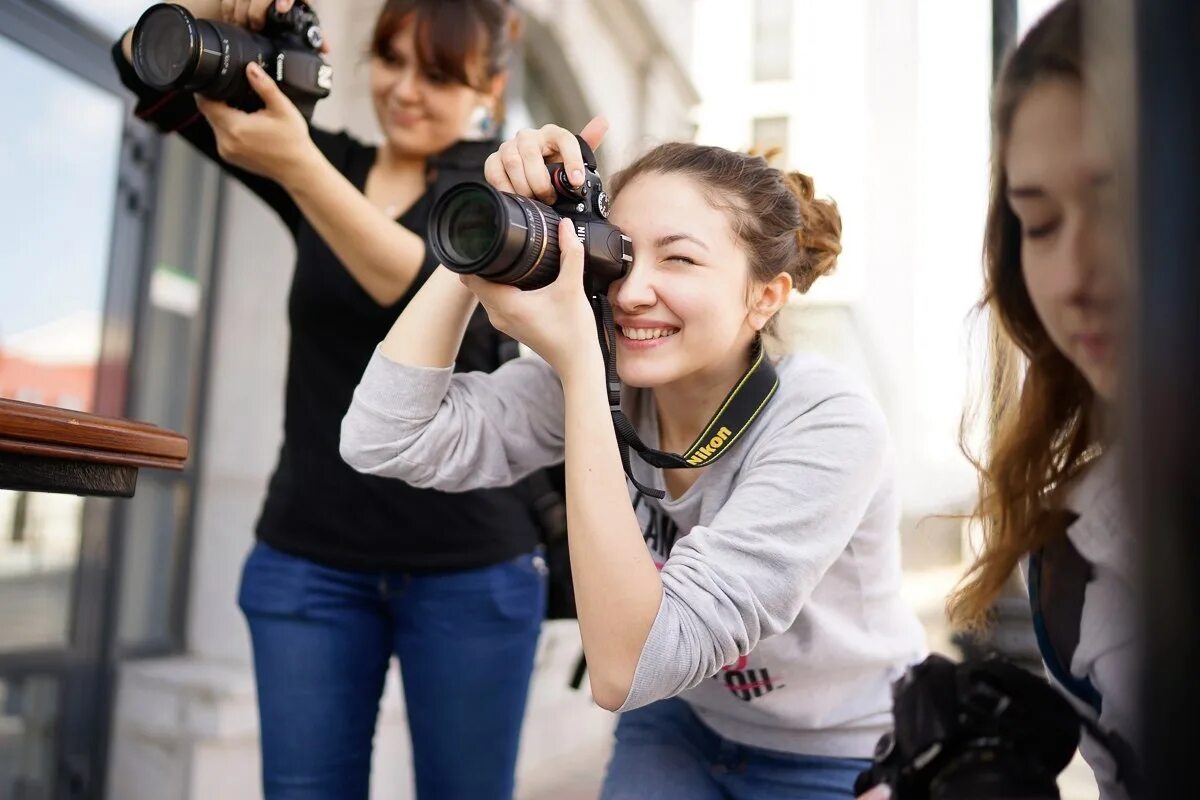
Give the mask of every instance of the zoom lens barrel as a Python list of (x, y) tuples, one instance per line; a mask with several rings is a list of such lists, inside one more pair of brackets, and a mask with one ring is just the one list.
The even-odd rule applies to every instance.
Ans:
[(539, 288), (553, 282), (559, 271), (558, 225), (561, 217), (552, 208), (534, 200), (498, 191), (485, 183), (467, 182), (452, 186), (435, 204), (430, 217), (430, 246), (440, 262), (456, 273), (478, 275), (494, 282), (509, 284), (525, 289)]
[(173, 4), (163, 3), (151, 7), (142, 15), (134, 29), (132, 40), (133, 66), (140, 79), (149, 86), (161, 91), (173, 89), (198, 92), (210, 98), (254, 106), (257, 99), (245, 76), (245, 67), (252, 62), (265, 63), (273, 49), (269, 39), (235, 26), (210, 20), (198, 20), (186, 8)]

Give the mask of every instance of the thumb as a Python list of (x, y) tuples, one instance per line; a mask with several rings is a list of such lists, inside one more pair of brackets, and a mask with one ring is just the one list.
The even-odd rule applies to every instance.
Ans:
[(609, 123), (606, 117), (602, 115), (597, 115), (588, 122), (580, 132), (579, 136), (587, 142), (590, 147), (594, 150), (598, 148), (607, 133), (609, 127)]
[(283, 110), (292, 105), (274, 80), (255, 62), (251, 62), (245, 70), (251, 87), (263, 101), (267, 109), (273, 111)]
[(558, 235), (560, 251), (560, 274), (558, 280), (564, 280), (575, 286), (583, 286), (584, 256), (583, 245), (576, 234), (574, 222), (569, 218), (564, 217), (560, 220)]

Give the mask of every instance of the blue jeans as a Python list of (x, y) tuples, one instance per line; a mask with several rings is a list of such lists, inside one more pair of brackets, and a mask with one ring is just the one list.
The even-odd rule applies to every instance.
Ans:
[(485, 568), (434, 574), (348, 571), (330, 568), (258, 543), (243, 570), (239, 604), (248, 621), (252, 640), (260, 717), (264, 795), (270, 800), (355, 800), (368, 797), (372, 745), (378, 708), (391, 655), (399, 658), (411, 737), (417, 796), (426, 800), (511, 800), (515, 762), (535, 650), (545, 606), (546, 584), (541, 558), (529, 554)]
[(601, 794), (602, 800), (837, 800), (855, 797), (852, 789), (856, 776), (871, 763), (864, 759), (812, 756), (763, 749), (728, 741), (704, 724), (684, 701), (676, 698), (660, 701), (623, 714), (617, 726), (615, 747)]

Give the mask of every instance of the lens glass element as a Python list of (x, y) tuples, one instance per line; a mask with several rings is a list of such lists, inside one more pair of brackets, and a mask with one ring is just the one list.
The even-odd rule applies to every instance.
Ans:
[(140, 22), (137, 32), (140, 41), (135, 49), (139, 76), (151, 86), (164, 88), (173, 85), (183, 77), (187, 67), (194, 62), (194, 51), (198, 44), (193, 37), (193, 28), (177, 8), (165, 5), (150, 10)]
[(496, 243), (500, 234), (497, 208), (493, 196), (481, 189), (459, 191), (449, 202), (445, 212), (446, 241), (452, 243), (455, 256), (463, 262), (473, 262), (484, 256)]

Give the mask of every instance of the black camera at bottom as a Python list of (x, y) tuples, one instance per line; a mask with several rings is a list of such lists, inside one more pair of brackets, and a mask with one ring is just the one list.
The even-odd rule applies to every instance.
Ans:
[(959, 664), (934, 654), (907, 671), (893, 686), (895, 729), (880, 739), (872, 765), (856, 780), (855, 791), (859, 795), (882, 783), (891, 786), (895, 800), (1059, 800), (1056, 778), (1072, 759), (1081, 737), (1080, 717), (1065, 698), (1043, 679), (997, 657)]

